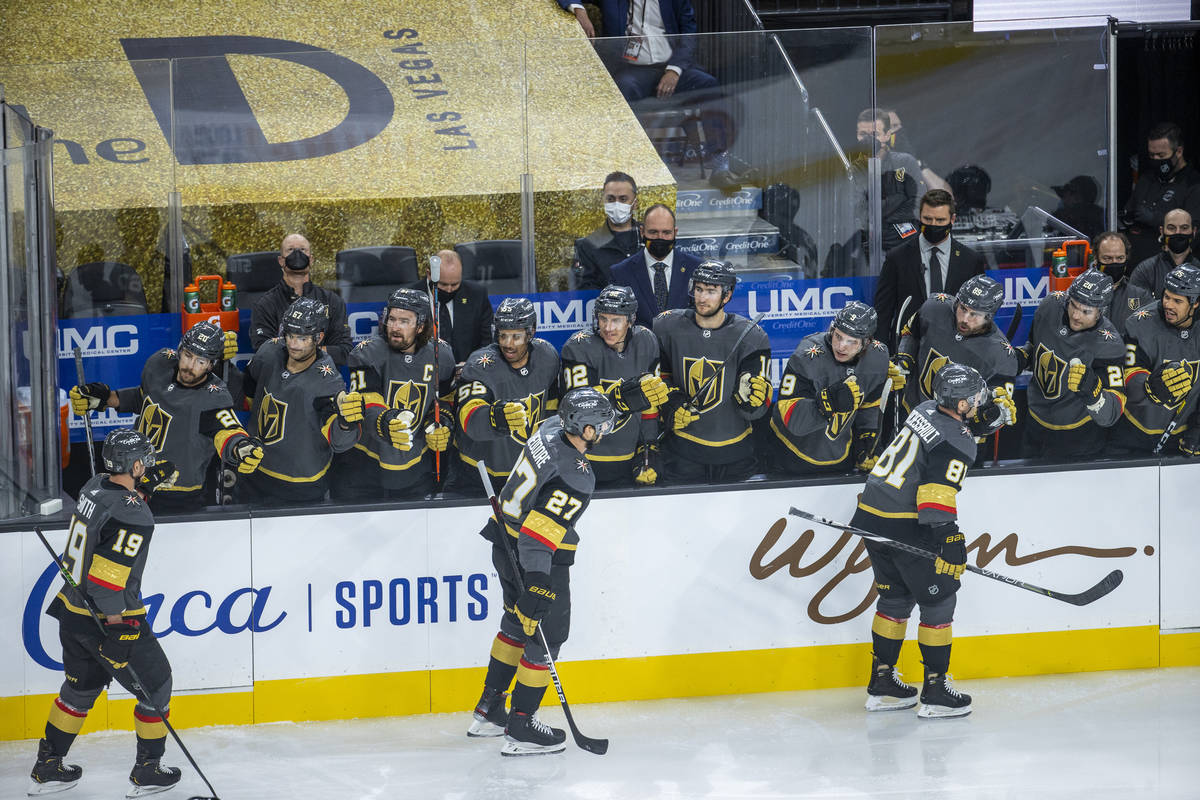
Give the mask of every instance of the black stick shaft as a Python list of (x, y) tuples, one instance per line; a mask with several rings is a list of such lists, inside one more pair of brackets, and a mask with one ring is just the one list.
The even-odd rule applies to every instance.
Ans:
[[(89, 468), (92, 477), (96, 476), (94, 449), (93, 436), (90, 418), (90, 410), (85, 410), (83, 417), (87, 442)], [(81, 348), (77, 345), (73, 352), (78, 384), (81, 388), (86, 383)]]
[[(895, 344), (896, 352), (899, 352), (901, 338), (904, 322), (904, 315), (912, 299), (911, 295), (905, 298), (895, 321)], [(899, 432), (902, 421), (902, 392), (897, 392), (894, 403), (893, 418), (893, 435)], [(887, 409), (881, 406), (881, 416)], [(911, 375), (906, 377), (910, 380), (915, 378)]]

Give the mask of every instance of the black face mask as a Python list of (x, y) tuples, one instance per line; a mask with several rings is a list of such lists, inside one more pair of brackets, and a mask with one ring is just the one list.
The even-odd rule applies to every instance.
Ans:
[(674, 243), (674, 239), (663, 239), (645, 238), (645, 242), (647, 250), (652, 257), (660, 261), (666, 257), (673, 249)]
[(950, 223), (938, 225), (920, 223), (920, 229), (922, 234), (927, 241), (931, 244), (940, 244), (950, 234), (952, 227)]
[(1164, 243), (1169, 251), (1176, 255), (1182, 254), (1189, 250), (1192, 244), (1193, 237), (1192, 234), (1172, 234), (1164, 236)]
[(1155, 168), (1157, 176), (1161, 182), (1169, 180), (1173, 172), (1172, 160), (1169, 158), (1155, 161)]
[(310, 263), (309, 255), (300, 250), (293, 250), (284, 259), (286, 267), (290, 270), (298, 272), (303, 272), (308, 270)]
[(1111, 278), (1114, 284), (1119, 283), (1125, 275), (1127, 265), (1127, 261), (1107, 263), (1104, 264), (1097, 263), (1098, 269)]
[[(441, 289), (436, 289), (439, 304), (444, 305), (450, 305), (457, 296), (459, 292), (459, 288), (452, 291), (448, 291)], [(436, 283), (430, 288), (436, 287)]]

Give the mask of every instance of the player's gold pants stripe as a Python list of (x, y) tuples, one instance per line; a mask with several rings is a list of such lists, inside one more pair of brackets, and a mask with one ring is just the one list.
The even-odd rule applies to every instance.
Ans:
[(1028, 414), (1042, 427), (1049, 430), (1072, 430), (1078, 428), (1091, 421), (1090, 415), (1085, 414), (1080, 420), (1066, 425), (1058, 425), (1050, 423), (1040, 418), (1031, 408)]
[(106, 584), (112, 585), (124, 589), (130, 573), (130, 567), (110, 560), (100, 555), (94, 555), (89, 570), (89, 576), (98, 579)]
[(535, 688), (542, 688), (548, 686), (550, 682), (549, 670), (545, 668), (535, 668), (530, 666), (522, 659), (518, 666), (516, 677), (516, 682)]
[(952, 626), (948, 624), (944, 626), (929, 626), (921, 624), (918, 629), (918, 643), (933, 646), (941, 646), (950, 645), (952, 640)]
[(956, 500), (957, 490), (950, 486), (934, 483), (918, 485), (916, 496), (916, 501), (918, 508), (929, 503), (951, 510), (956, 509)]
[(907, 626), (907, 619), (903, 620), (899, 620), (884, 616), (876, 613), (873, 619), (872, 626), (872, 632), (888, 639), (897, 640), (904, 640)]
[(841, 455), (831, 460), (821, 460), (815, 459), (806, 455), (798, 449), (786, 435), (777, 426), (773, 416), (769, 422), (769, 426), (783, 444), (794, 454), (805, 461), (815, 465), (823, 466), (837, 464), (844, 460), (849, 453), (850, 445), (850, 440), (847, 439), (845, 447)]
[(879, 517), (893, 519), (918, 519), (918, 512), (886, 512), (868, 505), (860, 500), (857, 505), (865, 511)]
[(518, 666), (524, 650), (523, 645), (518, 646), (502, 639), (498, 636), (493, 642), (491, 650), (491, 656), (502, 663), (511, 666)]
[(78, 734), (82, 728), (86, 719), (86, 712), (77, 712), (73, 713), (63, 706), (61, 699), (56, 698), (52, 705), (48, 718), (49, 724), (61, 731), (71, 734)]

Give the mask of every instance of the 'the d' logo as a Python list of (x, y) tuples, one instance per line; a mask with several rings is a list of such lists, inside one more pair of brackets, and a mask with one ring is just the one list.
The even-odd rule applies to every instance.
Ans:
[(258, 435), (265, 445), (273, 444), (282, 440), (285, 430), (287, 408), (288, 404), (276, 398), (268, 391), (264, 395), (258, 410), (257, 421)]

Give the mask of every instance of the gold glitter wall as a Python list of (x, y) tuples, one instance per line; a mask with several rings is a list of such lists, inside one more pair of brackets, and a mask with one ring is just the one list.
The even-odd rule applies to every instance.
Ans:
[[(674, 200), (674, 183), (574, 20), (547, 0), (457, 4), (428, 0), (369, 4), (308, 3), (299, 14), (294, 4), (248, 0), (183, 3), (60, 0), (10, 5), (0, 21), (0, 77), (9, 103), (25, 105), (34, 121), (56, 131), (55, 184), (60, 266), (66, 271), (91, 260), (122, 260), (140, 271), (153, 309), (162, 291), (162, 245), (169, 191), (179, 191), (195, 274), (223, 271), (225, 254), (275, 249), (286, 232), (302, 231), (314, 246), (316, 280), (330, 282), (337, 249), (397, 243), (417, 248), (419, 260), (439, 248), (474, 239), (521, 238), (520, 181), (526, 171), (533, 176), (536, 255), (540, 288), (562, 288), (574, 238), (590, 232), (602, 218), (598, 189), (606, 173), (618, 169), (631, 173), (644, 188), (641, 206)], [(245, 138), (247, 118), (264, 145), (306, 141), (289, 160), (194, 164), (179, 148), (202, 139), (216, 149)], [(150, 100), (154, 78), (171, 75), (175, 97), (206, 97), (208, 88), (193, 76), (233, 77), (232, 104), (197, 122), (181, 113), (182, 100), (156, 107)], [(278, 52), (322, 48), (365, 71), (339, 81), (318, 64), (259, 55), (223, 55), (227, 41), (216, 37), (260, 37), (282, 41), (265, 45)], [(391, 111), (376, 134), (358, 144), (338, 128), (358, 101)], [(131, 63), (129, 54), (192, 55), (201, 52), (200, 41), (213, 56)], [(224, 88), (214, 82), (209, 104)], [(152, 40), (181, 37), (169, 46)]]

